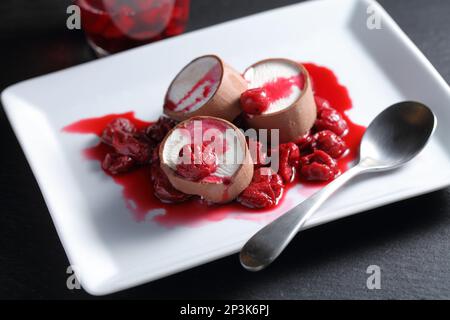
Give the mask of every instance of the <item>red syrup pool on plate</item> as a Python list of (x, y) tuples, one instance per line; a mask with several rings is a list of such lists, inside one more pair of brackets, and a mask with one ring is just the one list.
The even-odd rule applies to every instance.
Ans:
[[(153, 195), (153, 189), (150, 177), (150, 166), (144, 166), (130, 172), (113, 176), (104, 171), (114, 182), (122, 187), (122, 195), (127, 206), (134, 214), (137, 221), (142, 221), (146, 219), (147, 215), (157, 208), (165, 210), (164, 214), (155, 214), (151, 219), (156, 222), (168, 227), (180, 225), (196, 225), (203, 222), (214, 221), (220, 221), (228, 217), (245, 219), (250, 220), (255, 219), (260, 220), (269, 213), (280, 213), (291, 208), (294, 204), (289, 201), (283, 196), (276, 207), (264, 209), (249, 209), (235, 202), (223, 205), (209, 205), (196, 199), (178, 204), (169, 204), (163, 203)], [(341, 113), (348, 124), (349, 133), (343, 138), (349, 148), (347, 155), (337, 161), (341, 172), (346, 171), (350, 163), (357, 157), (359, 143), (364, 132), (365, 128), (353, 123), (345, 113), (352, 108), (352, 103), (346, 88), (339, 83), (337, 78), (331, 70), (308, 62), (305, 66), (313, 81), (314, 90), (317, 95), (328, 100), (333, 107)], [(100, 117), (85, 119), (75, 122), (63, 128), (63, 132), (78, 134), (91, 134), (99, 136), (108, 123), (117, 118), (127, 118), (139, 129), (144, 128), (153, 123), (137, 119), (132, 111), (120, 114), (111, 114)], [(100, 171), (102, 161), (107, 153), (112, 151), (111, 147), (99, 142), (96, 146), (87, 148), (82, 151), (85, 158), (89, 160), (98, 161)], [(303, 186), (301, 190), (308, 189), (312, 192), (317, 188), (326, 184), (303, 181), (297, 178), (294, 182), (286, 186), (284, 194), (299, 183)]]
[[(312, 63), (302, 63), (307, 70), (312, 80), (312, 84), (315, 95), (323, 98), (329, 101), (331, 106), (339, 112), (347, 123), (348, 125), (348, 133), (343, 138), (348, 148), (348, 153), (337, 161), (338, 167), (341, 173), (345, 172), (349, 167), (350, 164), (357, 159), (359, 152), (359, 145), (366, 128), (363, 126), (356, 124), (347, 116), (346, 112), (352, 109), (353, 105), (349, 94), (347, 88), (339, 83), (337, 77), (332, 70)], [(311, 182), (300, 179), (300, 183), (311, 186), (324, 186), (329, 182)]]
[[(99, 169), (112, 178), (114, 182), (122, 187), (122, 194), (127, 206), (134, 214), (137, 221), (143, 221), (152, 210), (159, 209), (165, 209), (164, 215), (156, 215), (153, 220), (166, 226), (187, 225), (194, 225), (206, 221), (218, 221), (222, 220), (236, 212), (259, 213), (272, 211), (272, 209), (258, 210), (254, 210), (246, 208), (236, 203), (232, 203), (224, 205), (208, 205), (195, 199), (178, 204), (169, 204), (163, 203), (153, 195), (153, 187), (150, 178), (150, 166), (143, 166), (127, 173), (116, 175), (112, 175), (101, 169), (101, 164), (106, 154), (113, 151), (112, 147), (99, 142), (97, 145), (84, 149), (83, 154), (86, 159), (98, 161), (99, 165)], [(136, 125), (138, 129), (144, 128), (153, 123), (141, 120), (135, 117), (133, 111), (120, 114), (111, 114), (100, 117), (84, 119), (71, 124), (63, 128), (63, 131), (68, 133), (89, 134), (93, 134), (100, 137), (106, 125), (116, 118), (126, 118)], [(277, 208), (282, 206), (281, 200)]]

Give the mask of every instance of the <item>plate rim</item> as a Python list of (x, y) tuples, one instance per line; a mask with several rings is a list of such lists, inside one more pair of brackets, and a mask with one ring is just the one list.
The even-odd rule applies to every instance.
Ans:
[[(113, 293), (171, 275), (178, 272), (202, 265), (238, 252), (245, 239), (240, 239), (222, 247), (219, 255), (211, 256), (210, 251), (219, 251), (216, 249), (204, 252), (176, 266), (162, 270), (155, 269), (151, 270), (151, 276), (146, 276), (142, 271), (136, 279), (122, 281), (118, 284), (113, 281), (107, 281), (97, 284), (93, 284), (87, 281), (80, 280), (84, 290), (93, 295), (103, 295)], [(35, 178), (45, 202), (60, 240), (64, 248), (70, 264), (74, 265), (71, 251), (66, 243), (64, 233), (51, 208), (51, 201), (46, 195), (44, 183), (38, 177), (36, 173), (38, 169), (31, 155), (20, 125), (12, 115), (12, 105), (7, 102), (15, 97), (15, 89), (26, 83), (56, 74), (98, 62), (100, 60), (94, 60), (85, 63), (19, 82), (5, 88), (1, 94), (1, 102), (7, 118), (22, 149)], [(438, 190), (450, 186), (450, 170), (447, 175), (442, 175), (441, 179), (428, 184), (425, 188), (406, 189), (382, 198), (353, 204), (352, 207), (338, 210), (322, 218), (318, 217), (311, 219), (311, 224), (306, 227), (310, 228), (382, 206)], [(359, 3), (375, 6), (376, 10), (382, 15), (383, 23), (387, 24), (389, 29), (393, 30), (398, 40), (403, 42), (414, 57), (438, 82), (441, 86), (440, 90), (445, 90), (450, 96), (450, 89), (445, 80), (432, 64), (381, 5), (374, 0), (347, 0), (347, 5), (355, 6)], [(305, 6), (315, 2), (334, 2), (338, 0), (318, 0), (299, 3), (254, 14), (190, 32), (182, 36), (188, 36), (193, 33), (199, 32), (225, 24), (238, 23), (242, 20), (265, 14), (273, 14), (277, 11), (289, 7)], [(143, 49), (139, 47), (118, 54), (110, 57), (129, 54), (130, 51)], [(199, 260), (200, 255), (205, 257)], [(168, 42), (174, 39), (167, 39)]]

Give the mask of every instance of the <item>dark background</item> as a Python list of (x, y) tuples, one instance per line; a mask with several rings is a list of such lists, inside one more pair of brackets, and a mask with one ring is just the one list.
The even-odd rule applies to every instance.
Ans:
[[(258, 273), (248, 273), (241, 268), (236, 255), (142, 286), (109, 296), (109, 298), (213, 298), (246, 299), (362, 298), (369, 299), (450, 298), (450, 188), (387, 206), (306, 231), (296, 239), (278, 261), (265, 271)], [(2, 109), (0, 119), (1, 152), (0, 157), (0, 298), (8, 299), (21, 298), (93, 298), (82, 290), (68, 290), (66, 285), (68, 261), (58, 238), (39, 189)], [(0, 5), (0, 90), (11, 84), (28, 78), (75, 65), (95, 58), (89, 49), (80, 31), (70, 31), (65, 28), (66, 12), (71, 0), (1, 0)], [(449, 83), (450, 77), (450, 0), (380, 0), (380, 2), (431, 61)], [(254, 13), (297, 2), (292, 0), (192, 0), (192, 11), (189, 31)], [(368, 290), (366, 286), (366, 268), (370, 265), (380, 265), (382, 272), (382, 290)]]

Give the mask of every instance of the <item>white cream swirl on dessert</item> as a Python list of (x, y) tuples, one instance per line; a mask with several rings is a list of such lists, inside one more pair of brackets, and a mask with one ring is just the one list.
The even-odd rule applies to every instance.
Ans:
[(210, 100), (217, 90), (223, 73), (222, 66), (219, 60), (213, 56), (206, 56), (195, 60), (184, 68), (177, 76), (170, 87), (166, 98), (165, 107), (171, 111), (189, 113), (197, 110)]
[(288, 62), (282, 59), (274, 59), (263, 61), (246, 70), (244, 77), (248, 82), (249, 89), (262, 88), (265, 90), (267, 97), (270, 101), (267, 110), (264, 111), (263, 114), (273, 113), (284, 109), (290, 106), (298, 100), (301, 95), (303, 87), (303, 76), (301, 70), (297, 65)]

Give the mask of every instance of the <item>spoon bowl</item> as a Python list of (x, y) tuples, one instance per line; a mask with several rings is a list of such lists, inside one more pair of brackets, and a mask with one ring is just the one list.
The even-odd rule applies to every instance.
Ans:
[(428, 141), (436, 126), (436, 118), (430, 109), (426, 106), (418, 102), (410, 101), (395, 104), (381, 112), (371, 123), (367, 129), (361, 142), (360, 153), (361, 164), (368, 166), (374, 171), (381, 170), (389, 170), (400, 166), (412, 159), (421, 151)]

